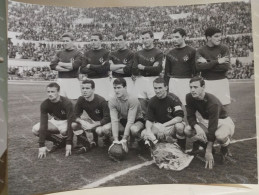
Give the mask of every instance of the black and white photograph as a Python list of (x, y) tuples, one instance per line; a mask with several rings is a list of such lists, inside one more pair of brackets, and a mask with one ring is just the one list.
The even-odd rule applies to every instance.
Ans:
[(8, 0), (8, 167), (8, 189), (10, 195), (31, 195), (101, 187), (165, 184), (258, 184), (255, 94), (254, 50), (252, 28), (251, 1), (247, 0), (225, 2), (176, 6), (94, 7), (85, 8), (31, 4)]

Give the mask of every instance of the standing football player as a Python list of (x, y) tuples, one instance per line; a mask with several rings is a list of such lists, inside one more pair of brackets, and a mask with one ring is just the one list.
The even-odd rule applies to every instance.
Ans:
[(109, 89), (109, 58), (109, 51), (103, 48), (102, 47), (102, 42), (103, 38), (101, 34), (99, 33), (95, 33), (91, 35), (91, 43), (92, 49), (85, 52), (84, 53), (82, 62), (82, 66), (80, 70), (80, 72), (90, 79), (93, 79), (95, 83), (96, 89), (95, 93), (105, 98), (106, 99), (108, 99)]
[[(72, 127), (74, 130), (74, 132), (77, 136), (79, 142), (83, 145), (76, 153), (85, 153), (89, 151), (96, 143), (94, 139), (94, 134), (96, 134), (100, 137), (107, 137), (111, 134), (111, 130), (110, 115), (107, 101), (102, 97), (94, 93), (95, 89), (95, 84), (93, 80), (87, 80), (89, 79), (83, 81), (81, 86), (82, 90), (82, 96), (79, 97), (75, 107), (74, 113), (75, 117), (75, 122), (72, 123)], [(84, 110), (87, 114), (85, 117), (82, 115)]]
[[(33, 126), (32, 131), (34, 135), (39, 137), (39, 151), (38, 158), (42, 158), (46, 157), (47, 152), (54, 152), (56, 149), (66, 147), (66, 156), (71, 155), (72, 141), (73, 137), (73, 133), (71, 128), (71, 124), (73, 119), (73, 106), (71, 101), (65, 97), (60, 96), (60, 86), (56, 83), (51, 83), (45, 88), (47, 89), (48, 99), (43, 101), (40, 107), (40, 122)], [(48, 150), (45, 144), (45, 140), (51, 141), (54, 144), (51, 150)], [(49, 121), (48, 119), (48, 115), (52, 117)]]
[[(205, 167), (206, 168), (212, 169), (214, 164), (214, 160), (212, 152), (213, 144), (216, 140), (221, 146), (221, 154), (222, 162), (224, 162), (225, 158), (229, 153), (228, 150), (228, 146), (230, 143), (230, 139), (234, 133), (235, 126), (231, 118), (229, 117), (227, 112), (222, 104), (217, 97), (209, 93), (205, 92), (205, 82), (201, 76), (195, 76), (190, 81), (190, 93), (186, 95), (186, 101), (187, 119), (189, 124), (184, 131), (186, 136), (191, 138), (196, 137), (197, 139), (196, 144), (194, 141), (193, 147), (193, 151), (198, 150), (200, 142), (206, 143), (205, 148), (206, 148), (205, 157), (206, 162)], [(199, 118), (196, 114), (197, 111), (201, 116)], [(207, 136), (204, 134), (207, 133)]]
[[(143, 115), (140, 103), (137, 98), (127, 93), (127, 84), (125, 79), (121, 78), (116, 78), (113, 83), (115, 94), (115, 96), (109, 100), (109, 105), (112, 128), (113, 144), (118, 143), (122, 144), (122, 146), (125, 152), (128, 152), (128, 142), (130, 136), (132, 143), (138, 140), (134, 138), (140, 138), (140, 132), (144, 127), (144, 122)], [(120, 141), (119, 136), (122, 133), (122, 138)]]
[(230, 67), (230, 55), (228, 47), (222, 44), (221, 45), (221, 41), (222, 35), (220, 30), (214, 27), (210, 27), (205, 30), (205, 35), (207, 43), (196, 51), (196, 65), (197, 71), (200, 71), (206, 82), (206, 91), (214, 95), (220, 100), (223, 105), (230, 105), (230, 94), (229, 83), (226, 74)]
[(70, 33), (66, 33), (62, 35), (62, 42), (64, 42), (64, 50), (60, 51), (58, 51), (56, 55), (50, 64), (50, 69), (58, 71), (58, 77), (57, 82), (60, 86), (60, 95), (61, 95), (70, 99), (74, 101), (81, 95), (80, 88), (80, 83), (78, 79), (78, 72), (79, 68), (81, 65), (82, 55), (75, 47), (73, 42), (74, 38), (72, 34)]
[[(126, 80), (127, 84), (127, 90), (132, 89), (133, 82), (131, 78), (132, 73), (132, 69), (134, 54), (132, 51), (127, 48), (126, 36), (126, 32), (119, 32), (115, 34), (115, 42), (117, 50), (113, 52), (111, 52), (109, 57), (110, 69), (112, 72), (112, 77), (114, 78), (118, 78), (122, 77)], [(113, 87), (112, 80), (111, 85), (112, 90), (113, 88)], [(110, 95), (111, 97), (115, 94), (111, 93)]]
[(144, 46), (144, 49), (141, 50), (135, 53), (134, 57), (134, 61), (132, 69), (133, 79), (135, 80), (133, 89), (133, 93), (137, 94), (143, 110), (145, 114), (146, 113), (147, 105), (148, 101), (147, 100), (154, 96), (154, 91), (152, 85), (154, 79), (158, 76), (159, 76), (162, 71), (162, 66), (163, 54), (161, 50), (154, 47), (154, 36), (153, 32), (148, 30), (141, 33), (141, 39)]
[(156, 78), (153, 82), (154, 91), (156, 95), (149, 100), (148, 107), (146, 125), (146, 129), (142, 131), (141, 136), (144, 140), (148, 139), (155, 144), (159, 141), (170, 141), (173, 137), (177, 139), (178, 145), (185, 151), (185, 145), (186, 141), (185, 137), (184, 132), (185, 123), (183, 121), (184, 113), (182, 109), (182, 105), (178, 97), (171, 93), (168, 93), (168, 87), (166, 81), (162, 78)]
[(172, 37), (173, 43), (175, 47), (166, 54), (165, 73), (165, 80), (168, 82), (169, 86), (169, 92), (171, 92), (175, 94), (181, 101), (183, 105), (187, 104), (185, 102), (185, 97), (188, 92), (189, 94), (189, 81), (195, 74), (195, 56), (196, 50), (185, 43), (186, 34), (185, 30), (181, 28), (178, 28), (173, 31)]

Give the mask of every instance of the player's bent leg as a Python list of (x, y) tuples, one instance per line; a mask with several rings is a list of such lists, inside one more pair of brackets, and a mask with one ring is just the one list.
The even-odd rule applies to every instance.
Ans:
[(176, 132), (177, 142), (180, 147), (184, 150), (186, 149), (186, 138), (184, 132), (185, 124), (181, 122), (182, 123), (177, 123), (174, 125)]
[(32, 132), (35, 136), (39, 136), (40, 123), (35, 124), (32, 128)]
[(144, 126), (143, 122), (139, 121), (138, 121), (134, 123), (130, 128), (131, 135), (134, 137), (139, 137), (140, 136), (140, 132), (144, 127)]

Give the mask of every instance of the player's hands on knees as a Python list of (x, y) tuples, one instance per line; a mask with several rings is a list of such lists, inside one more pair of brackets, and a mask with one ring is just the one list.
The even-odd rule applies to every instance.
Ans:
[(204, 58), (203, 57), (199, 57), (197, 60), (197, 62), (202, 63), (207, 63), (207, 60)]
[(72, 151), (72, 145), (71, 144), (67, 144), (66, 147), (66, 152), (65, 156), (67, 157), (71, 155), (72, 154), (71, 149)]
[(46, 157), (47, 153), (48, 151), (49, 153), (49, 151), (45, 145), (44, 147), (40, 147), (39, 150), (38, 157), (39, 159), (44, 158)]
[(205, 156), (205, 168), (212, 169), (213, 169), (214, 164), (214, 160), (212, 152), (208, 151), (206, 151)]
[(194, 126), (196, 133), (195, 137), (194, 135), (192, 139), (194, 140), (192, 141), (197, 141), (197, 140), (201, 141), (205, 143), (207, 142), (207, 138), (206, 134), (202, 128), (198, 125), (196, 125)]
[(120, 142), (122, 145), (123, 150), (127, 153), (128, 151), (127, 140), (126, 139), (122, 139)]
[(218, 63), (220, 64), (225, 63), (229, 63), (230, 61), (229, 57), (228, 56), (224, 56), (224, 57), (218, 59)]
[(83, 129), (84, 131), (85, 129), (85, 131), (89, 129), (89, 125), (91, 125), (86, 121), (81, 120), (80, 123)]

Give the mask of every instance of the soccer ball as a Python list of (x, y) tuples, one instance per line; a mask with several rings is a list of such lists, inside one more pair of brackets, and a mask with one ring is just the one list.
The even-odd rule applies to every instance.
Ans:
[(125, 159), (126, 155), (126, 153), (123, 149), (121, 144), (114, 144), (109, 150), (108, 152), (109, 156), (112, 160), (118, 161), (119, 159), (119, 161)]

